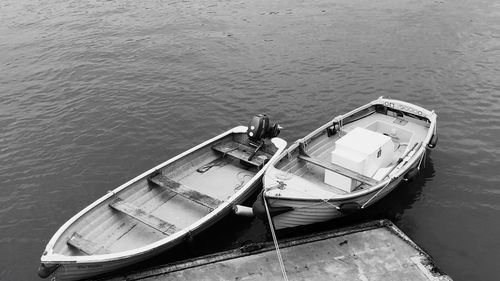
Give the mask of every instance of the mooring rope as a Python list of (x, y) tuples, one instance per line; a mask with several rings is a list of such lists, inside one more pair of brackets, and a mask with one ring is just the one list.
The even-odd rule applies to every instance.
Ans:
[(268, 208), (266, 199), (265, 198), (263, 193), (262, 195), (262, 199), (263, 199), (270, 228), (270, 229), (275, 247), (278, 258), (279, 263), (282, 273), (284, 280), (287, 281), (289, 280), (287, 276), (286, 270), (283, 261), (281, 254), (276, 236), (274, 229), (274, 225)]
[(207, 164), (202, 166), (196, 170), (199, 173), (204, 173), (206, 172), (213, 167), (220, 167), (224, 166), (228, 164), (227, 160), (224, 158), (219, 158)]
[[(245, 177), (252, 178), (252, 175), (248, 174), (244, 174), (243, 173), (246, 173), (246, 171), (240, 171), (236, 176), (236, 177), (239, 182), (235, 187), (234, 190), (237, 191), (239, 190), (246, 184)], [(240, 180), (240, 175), (242, 174), (243, 175)]]
[(366, 205), (372, 201), (378, 194), (388, 186), (389, 186), (389, 185), (394, 179), (395, 178), (391, 178), (387, 183), (387, 184), (378, 190), (378, 192), (366, 201), (361, 207), (361, 209), (364, 209)]

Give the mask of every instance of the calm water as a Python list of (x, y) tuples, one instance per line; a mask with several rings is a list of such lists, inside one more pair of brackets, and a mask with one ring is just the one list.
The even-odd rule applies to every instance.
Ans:
[[(280, 135), (290, 143), (335, 116), (383, 95), (416, 103), (438, 111), (439, 143), (428, 159), (424, 171), (416, 181), (402, 185), (387, 198), (369, 210), (367, 217), (388, 217), (432, 255), (439, 266), (456, 280), (497, 280), (500, 273), (500, 170), (500, 3), (494, 0), (388, 0), (236, 1), (40, 0), (1, 0), (0, 8), (0, 280), (38, 280), (36, 273), (40, 256), (48, 240), (66, 220), (109, 190), (151, 167), (233, 126), (246, 123), (254, 113), (267, 113), (286, 128)], [(192, 253), (197, 254), (238, 246), (246, 242), (270, 239), (260, 221), (230, 217), (198, 239)], [(162, 263), (177, 256), (165, 255), (140, 266)]]

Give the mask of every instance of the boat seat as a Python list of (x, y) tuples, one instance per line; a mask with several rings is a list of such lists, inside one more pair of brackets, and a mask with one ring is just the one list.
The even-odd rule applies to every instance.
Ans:
[(211, 210), (213, 210), (223, 203), (223, 201), (210, 196), (191, 189), (184, 185), (171, 179), (165, 175), (158, 173), (158, 174), (147, 178), (149, 187), (159, 186), (164, 188), (168, 188), (168, 190), (173, 192), (198, 204), (202, 205)]
[[(250, 156), (254, 153), (256, 148), (239, 143), (233, 142), (228, 142), (226, 143), (222, 143), (212, 146), (213, 150), (220, 152), (224, 155), (229, 155), (235, 158), (258, 168), (263, 166), (271, 157), (266, 153), (261, 151), (257, 151), (257, 152), (251, 160), (249, 160)], [(260, 156), (266, 156), (264, 157), (258, 157)]]
[(155, 216), (140, 208), (136, 207), (120, 198), (116, 198), (113, 202), (109, 204), (110, 207), (127, 215), (167, 235), (170, 235), (176, 232), (176, 228), (175, 225), (169, 223)]
[(72, 247), (87, 255), (102, 254), (106, 254), (111, 252), (108, 251), (102, 246), (96, 243), (86, 239), (84, 239), (82, 235), (76, 232), (74, 232), (71, 237), (67, 240), (67, 244)]
[(341, 166), (331, 163), (305, 155), (298, 155), (298, 158), (305, 161), (321, 167), (330, 171), (332, 171), (345, 176), (353, 179), (362, 183), (372, 186), (378, 184), (378, 181), (374, 179), (361, 174)]

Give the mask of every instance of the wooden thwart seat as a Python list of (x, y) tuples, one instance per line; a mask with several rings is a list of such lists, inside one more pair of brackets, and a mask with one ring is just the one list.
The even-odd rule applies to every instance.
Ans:
[[(223, 143), (212, 146), (213, 150), (223, 153), (225, 155), (229, 155), (244, 162), (252, 165), (258, 167), (260, 167), (264, 165), (270, 157), (264, 153), (259, 151), (250, 161), (249, 158), (254, 152), (256, 148), (233, 142), (229, 143)], [(260, 155), (265, 155), (267, 159), (263, 159), (257, 156)]]
[(348, 177), (365, 184), (373, 186), (379, 183), (375, 180), (374, 179), (361, 174), (343, 167), (335, 164), (324, 161), (304, 155), (298, 155), (299, 160), (300, 159), (321, 167), (326, 169)]
[(158, 174), (148, 178), (148, 183), (150, 187), (156, 185), (164, 188), (168, 188), (168, 190), (173, 192), (181, 196), (208, 208), (211, 210), (213, 210), (223, 203), (223, 201), (191, 189), (180, 183), (173, 180), (162, 174)]
[(127, 215), (165, 234), (170, 235), (176, 232), (176, 228), (174, 225), (167, 222), (153, 215), (149, 214), (144, 210), (133, 205), (117, 197), (113, 202), (109, 204), (110, 207)]
[(72, 236), (67, 240), (67, 244), (74, 248), (78, 249), (81, 252), (87, 255), (100, 254), (105, 254), (109, 253), (104, 247), (96, 243), (86, 239), (84, 239), (82, 235), (76, 232), (74, 232)]

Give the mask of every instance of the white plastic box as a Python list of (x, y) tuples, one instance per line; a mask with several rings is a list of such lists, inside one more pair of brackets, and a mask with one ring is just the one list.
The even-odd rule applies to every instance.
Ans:
[[(390, 137), (376, 132), (359, 127), (357, 127), (335, 142), (335, 148), (331, 154), (331, 162), (366, 176), (371, 177), (375, 174), (378, 169), (387, 165), (392, 161), (394, 150), (394, 145)], [(350, 178), (328, 170), (326, 170), (324, 182), (347, 192), (352, 192), (360, 183)]]

